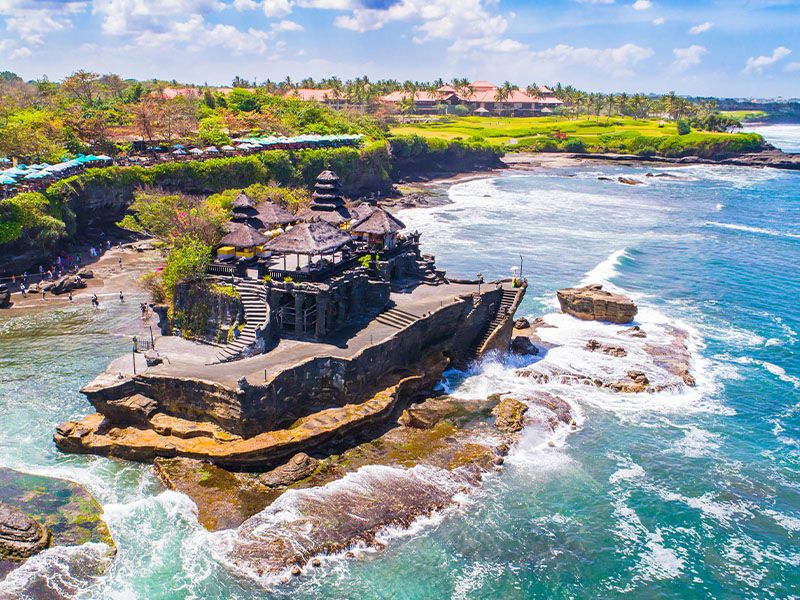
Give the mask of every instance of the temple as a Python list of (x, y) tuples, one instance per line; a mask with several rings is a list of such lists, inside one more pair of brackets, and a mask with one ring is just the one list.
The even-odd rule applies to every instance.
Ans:
[(362, 203), (348, 208), (337, 173), (326, 169), (317, 178), (310, 207), (296, 215), (271, 202), (258, 204), (242, 191), (232, 203), (232, 216), (213, 263), (208, 268), (209, 278), (232, 283), (243, 299), (246, 324), (241, 336), (220, 352), (220, 360), (229, 360), (273, 348), (281, 338), (321, 340), (341, 327), (370, 313), (378, 312), (389, 304), (391, 291), (420, 284), (435, 285), (444, 283), (444, 272), (437, 270), (433, 258), (420, 253), (418, 233), (404, 233), (405, 225), (397, 218), (378, 206)]
[(204, 279), (175, 285), (172, 308), (160, 307), (162, 334), (152, 350), (121, 356), (82, 391), (98, 412), (58, 426), (53, 440), (62, 451), (108, 455), (143, 461), (177, 456), (206, 460), (226, 468), (258, 470), (275, 467), (300, 451), (323, 455), (349, 440), (377, 435), (412, 401), (432, 392), (447, 368), (462, 368), (489, 351), (509, 351), (515, 312), (528, 287), (521, 276), (490, 282), (456, 279), (437, 268), (433, 257), (421, 253), (419, 233), (409, 233), (401, 220), (376, 205), (346, 202), (338, 176), (328, 169), (318, 176), (311, 206), (295, 215), (269, 202), (258, 203), (242, 192), (233, 200), (231, 220)]

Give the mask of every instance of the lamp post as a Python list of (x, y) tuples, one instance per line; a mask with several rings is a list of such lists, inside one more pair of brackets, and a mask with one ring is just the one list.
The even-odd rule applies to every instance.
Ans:
[(478, 293), (480, 296), (481, 287), (482, 282), (483, 284), (483, 276), (481, 272), (480, 272), (476, 274), (476, 275), (478, 283)]

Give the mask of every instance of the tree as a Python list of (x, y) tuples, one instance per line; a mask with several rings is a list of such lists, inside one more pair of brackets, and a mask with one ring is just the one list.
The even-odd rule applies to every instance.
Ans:
[(163, 282), (167, 296), (171, 298), (176, 284), (186, 282), (194, 282), (203, 280), (211, 260), (212, 247), (194, 235), (186, 235), (176, 240), (175, 245), (169, 253), (163, 273)]
[(210, 145), (222, 145), (230, 143), (231, 140), (226, 131), (226, 126), (222, 117), (218, 115), (210, 115), (200, 120), (198, 131), (198, 137), (202, 143)]
[(79, 70), (69, 76), (62, 82), (61, 87), (66, 93), (85, 105), (92, 105), (98, 96), (100, 75), (94, 72), (88, 72), (84, 70)]
[(22, 78), (15, 73), (5, 70), (7, 71), (0, 71), (0, 82), (23, 82)]
[(175, 244), (177, 240), (190, 236), (202, 241), (211, 246), (217, 244), (222, 234), (222, 225), (228, 218), (228, 213), (217, 204), (211, 204), (201, 199), (183, 194), (167, 194), (158, 190), (138, 190), (134, 195), (134, 200), (129, 208), (130, 214), (126, 215), (117, 225), (131, 231), (146, 234), (169, 244)]
[(15, 112), (8, 116), (4, 126), (0, 127), (0, 154), (10, 156), (32, 159), (36, 161), (58, 161), (64, 153), (65, 130), (63, 120), (50, 111), (31, 108), (27, 108)]
[[(495, 102), (499, 104), (508, 102), (512, 95), (514, 91), (517, 91), (519, 89), (517, 85), (512, 84), (508, 81), (505, 81), (501, 86), (497, 88), (494, 98)], [(498, 106), (498, 111), (503, 110)]]

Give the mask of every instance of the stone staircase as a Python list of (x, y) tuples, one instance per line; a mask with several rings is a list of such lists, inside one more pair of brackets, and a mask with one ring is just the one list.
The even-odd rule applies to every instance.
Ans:
[(238, 359), (245, 349), (256, 342), (256, 330), (264, 325), (268, 318), (269, 310), (266, 303), (266, 296), (263, 283), (250, 279), (245, 279), (236, 282), (234, 285), (241, 298), (244, 310), (245, 325), (241, 331), (239, 337), (222, 347), (216, 358), (221, 362), (226, 362)]
[(454, 365), (457, 369), (464, 370), (470, 363), (479, 359), (484, 346), (489, 340), (498, 327), (503, 324), (508, 312), (510, 311), (517, 297), (517, 290), (507, 290), (503, 289), (502, 297), (494, 317), (490, 323), (485, 328), (481, 335), (465, 354), (463, 359), (457, 361)]
[(429, 255), (423, 255), (415, 262), (422, 281), (422, 283), (429, 285), (439, 285), (445, 283), (444, 271), (436, 269), (434, 256)]
[(419, 320), (420, 317), (409, 312), (400, 309), (396, 307), (393, 307), (382, 313), (376, 317), (376, 321), (382, 324), (387, 325), (396, 329), (403, 329)]

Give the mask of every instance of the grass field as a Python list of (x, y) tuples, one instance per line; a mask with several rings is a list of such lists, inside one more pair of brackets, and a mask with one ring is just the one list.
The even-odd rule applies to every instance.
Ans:
[(734, 118), (740, 121), (751, 121), (764, 119), (769, 116), (767, 112), (763, 111), (756, 111), (738, 110), (736, 111), (721, 111), (721, 114)]
[(705, 155), (722, 149), (736, 152), (754, 150), (760, 141), (760, 137), (749, 134), (735, 134), (691, 131), (688, 135), (679, 136), (674, 122), (651, 119), (640, 120), (627, 117), (584, 117), (577, 119), (558, 117), (503, 118), (498, 117), (453, 117), (446, 120), (428, 123), (406, 124), (392, 128), (391, 133), (401, 135), (415, 134), (423, 137), (445, 139), (478, 139), (504, 146), (508, 150), (553, 151), (623, 152), (677, 156), (690, 154)]

